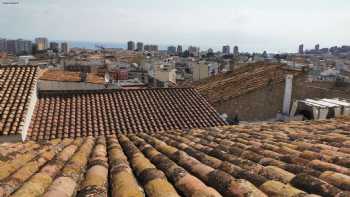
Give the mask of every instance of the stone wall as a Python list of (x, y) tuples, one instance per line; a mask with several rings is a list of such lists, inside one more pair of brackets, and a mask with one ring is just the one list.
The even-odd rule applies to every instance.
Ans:
[[(278, 112), (282, 112), (283, 104), (284, 89), (285, 83), (272, 83), (267, 86), (223, 102), (218, 102), (213, 104), (219, 113), (225, 113), (232, 117), (238, 115), (238, 118), (242, 121), (262, 121), (274, 119)], [(338, 87), (332, 82), (306, 82), (306, 76), (300, 76), (293, 79), (292, 103), (295, 99), (318, 98), (341, 98), (350, 99), (350, 86)]]

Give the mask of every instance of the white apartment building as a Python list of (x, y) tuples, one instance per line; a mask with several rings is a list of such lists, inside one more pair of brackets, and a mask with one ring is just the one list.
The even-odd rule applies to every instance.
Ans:
[(44, 50), (48, 49), (49, 47), (48, 39), (43, 37), (38, 37), (40, 38), (36, 38), (35, 41), (35, 42), (37, 46), (37, 50), (41, 51)]

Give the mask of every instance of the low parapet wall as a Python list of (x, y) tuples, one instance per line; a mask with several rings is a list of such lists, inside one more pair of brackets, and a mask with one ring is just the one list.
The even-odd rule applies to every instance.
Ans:
[(113, 89), (117, 89), (119, 88), (117, 84), (108, 84), (108, 86), (106, 86), (103, 84), (97, 84), (82, 82), (69, 82), (55, 81), (39, 80), (38, 83), (38, 88), (40, 91), (53, 90), (57, 91), (72, 90), (94, 90)]

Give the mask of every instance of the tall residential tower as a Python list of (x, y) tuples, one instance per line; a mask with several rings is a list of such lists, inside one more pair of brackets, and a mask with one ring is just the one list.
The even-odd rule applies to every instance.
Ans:
[(230, 46), (229, 45), (225, 45), (224, 47), (223, 45), (222, 52), (224, 55), (229, 55), (230, 53)]
[(135, 42), (133, 41), (128, 41), (127, 44), (127, 50), (134, 51), (135, 49)]
[(44, 37), (38, 37), (40, 38), (36, 38), (35, 41), (37, 48), (38, 51), (42, 51), (48, 49), (49, 47), (48, 39)]

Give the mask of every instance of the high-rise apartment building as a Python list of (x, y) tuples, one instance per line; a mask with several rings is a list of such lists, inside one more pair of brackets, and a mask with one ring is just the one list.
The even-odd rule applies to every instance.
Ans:
[(239, 55), (239, 47), (238, 46), (234, 46), (234, 48), (233, 53), (235, 57), (238, 57)]
[(49, 47), (48, 39), (43, 37), (38, 37), (40, 38), (36, 38), (35, 41), (37, 48), (38, 51), (42, 51), (48, 49)]
[(12, 40), (0, 39), (0, 51), (5, 51), (11, 54), (16, 55), (27, 55), (32, 53), (32, 42), (28, 40), (19, 39), (15, 40)]
[(7, 49), (6, 39), (0, 38), (0, 52), (4, 52), (8, 50)]
[(304, 54), (304, 46), (305, 45), (301, 44), (299, 46), (299, 54)]
[(55, 53), (59, 52), (59, 43), (55, 42), (50, 42), (50, 46), (49, 44), (50, 48), (49, 46), (50, 50), (52, 50), (53, 52), (57, 52)]
[(177, 54), (181, 54), (183, 52), (182, 45), (178, 45), (177, 48)]
[(135, 42), (133, 41), (128, 41), (127, 44), (127, 50), (134, 51), (135, 49)]
[(191, 56), (198, 57), (199, 56), (200, 48), (198, 47), (193, 46), (189, 46), (188, 51)]
[(7, 40), (6, 43), (7, 49), (7, 53), (9, 53), (15, 55), (17, 54), (17, 40)]
[(264, 58), (268, 58), (268, 54), (267, 51), (264, 51), (262, 54), (263, 59)]
[(12, 54), (15, 55), (27, 55), (32, 53), (32, 42), (27, 40), (19, 39), (15, 40), (7, 40), (6, 44), (7, 50), (7, 52)]
[(17, 54), (24, 55), (32, 54), (32, 41), (26, 40), (19, 39), (21, 40), (17, 40), (17, 44), (20, 46), (18, 50)]
[(69, 52), (69, 47), (67, 42), (63, 42), (62, 44), (61, 42), (61, 52), (65, 54), (68, 54)]
[(26, 52), (23, 51), (25, 51), (25, 47), (26, 47), (24, 42), (25, 41), (21, 39), (17, 39), (16, 42), (16, 54), (21, 54), (21, 55)]
[(315, 45), (315, 49), (317, 52), (320, 48), (320, 45), (318, 44)]
[(144, 51), (144, 44), (141, 42), (137, 42), (137, 51), (141, 52)]
[(167, 53), (171, 55), (175, 55), (177, 50), (178, 49), (174, 46), (169, 46), (167, 52)]
[(154, 51), (158, 51), (158, 47), (159, 49), (158, 45), (145, 45), (144, 48), (144, 50), (149, 52)]
[(230, 46), (229, 45), (225, 45), (224, 47), (223, 45), (222, 52), (224, 55), (229, 55), (230, 53)]

